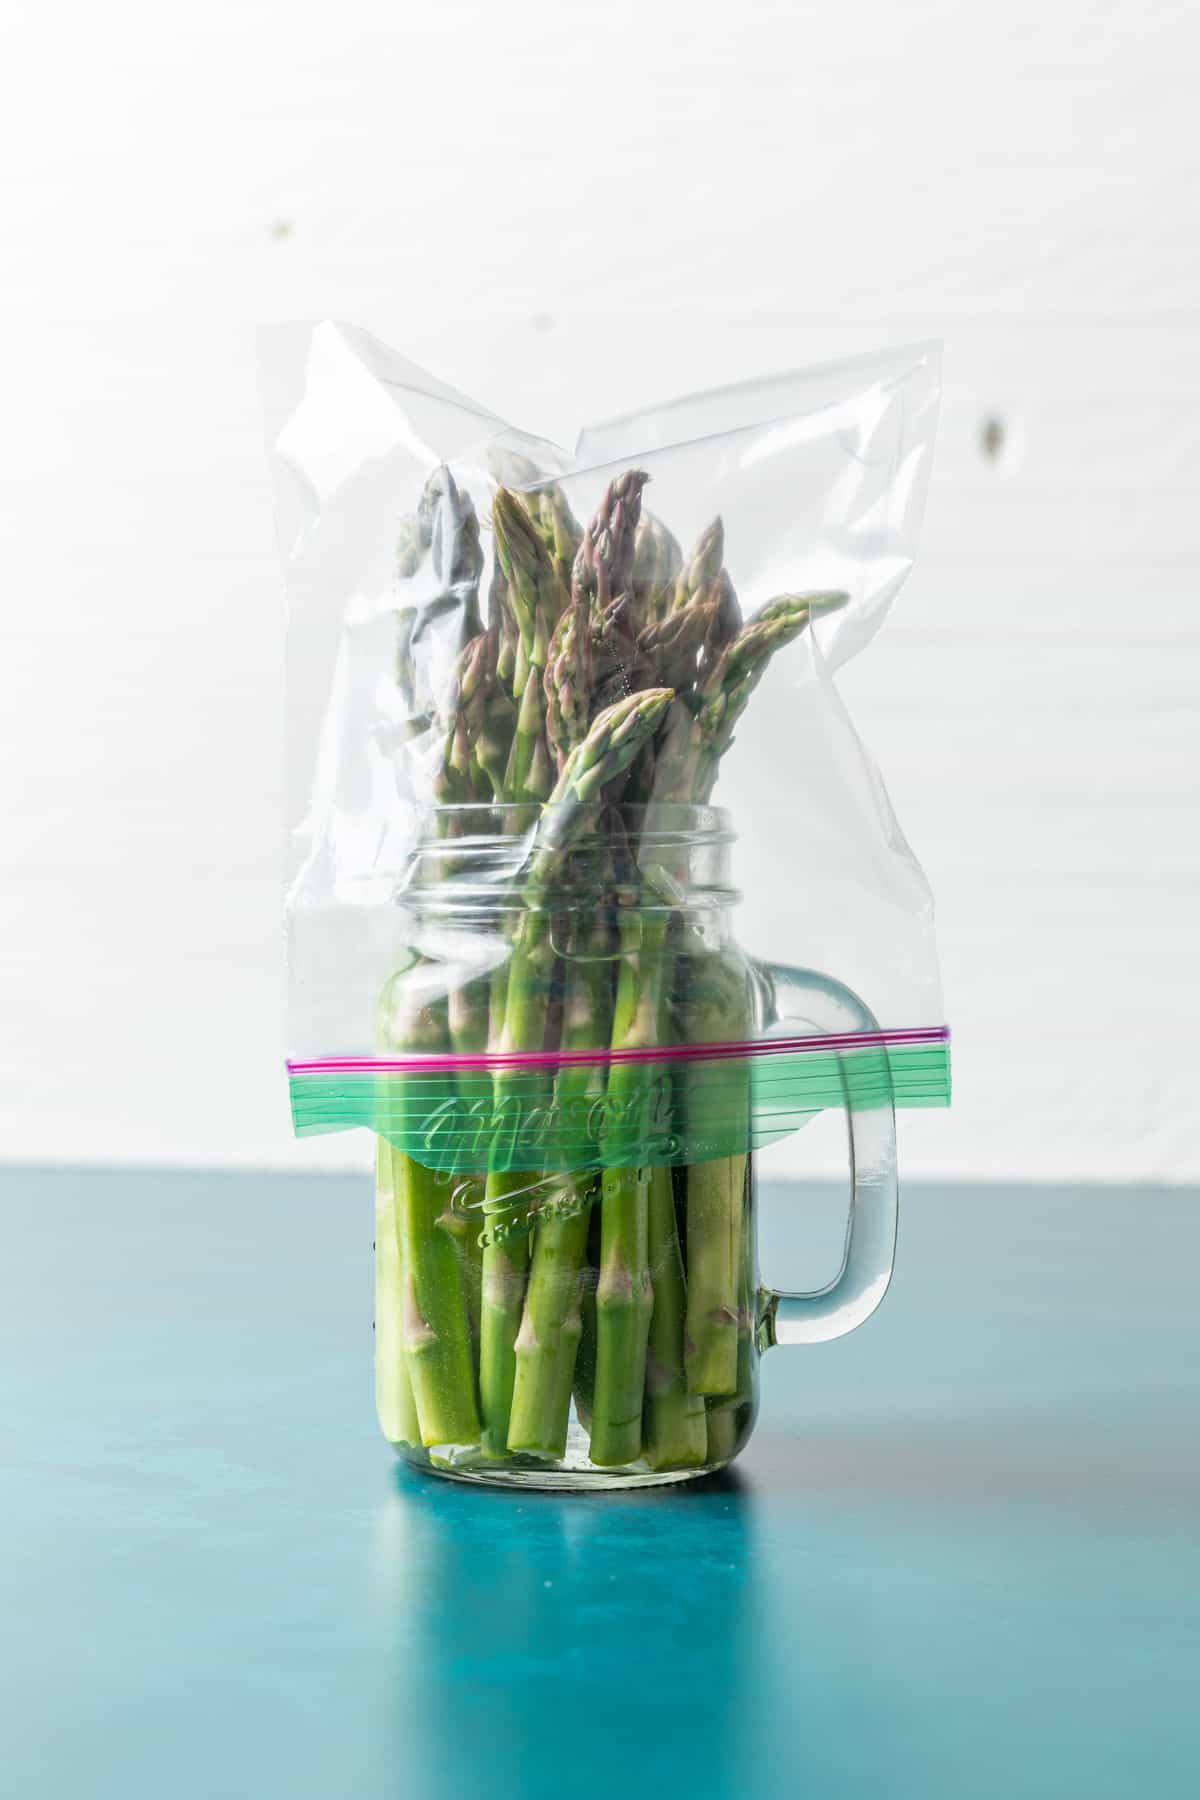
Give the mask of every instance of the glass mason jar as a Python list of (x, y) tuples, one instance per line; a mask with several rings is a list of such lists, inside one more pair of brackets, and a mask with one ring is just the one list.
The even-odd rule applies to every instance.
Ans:
[[(376, 1393), (383, 1432), (409, 1462), (459, 1479), (546, 1488), (616, 1488), (690, 1479), (722, 1468), (742, 1450), (755, 1423), (758, 1358), (772, 1344), (826, 1341), (855, 1327), (880, 1304), (892, 1271), (897, 1209), (894, 1117), (884, 1048), (875, 1051), (883, 1076), (864, 1097), (841, 1078), (850, 1142), (850, 1211), (842, 1268), (818, 1294), (784, 1294), (761, 1284), (757, 1265), (754, 1147), (804, 1121), (772, 1098), (770, 1045), (828, 1043), (836, 1068), (879, 1030), (863, 1003), (830, 976), (750, 960), (734, 940), (729, 818), (714, 806), (609, 808), (604, 829), (571, 836), (542, 808), (438, 807), (398, 899), (406, 957), (379, 997), (379, 1049), (392, 1068), (381, 1103), (376, 1206)], [(555, 851), (553, 881), (539, 880), (547, 844)]]

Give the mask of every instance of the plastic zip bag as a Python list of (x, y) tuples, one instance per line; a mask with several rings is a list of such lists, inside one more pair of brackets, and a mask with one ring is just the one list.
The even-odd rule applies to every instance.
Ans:
[(289, 1074), (298, 1133), (366, 1126), (379, 1136), (378, 1299), (380, 1410), (389, 1438), (458, 1461), (564, 1457), (569, 1418), (591, 1433), (579, 1470), (709, 1468), (733, 1455), (749, 1427), (755, 1351), (775, 1327), (753, 1307), (752, 1155), (828, 1106), (846, 1109), (864, 1183), (874, 1162), (894, 1220), (894, 1107), (948, 1104), (949, 1066), (927, 887), (838, 694), (832, 672), (871, 641), (911, 565), (929, 470), (938, 399), (937, 349), (925, 344), (697, 396), (583, 431), (573, 456), (512, 428), (353, 328), (328, 323), (269, 343), (264, 373), (289, 601)]

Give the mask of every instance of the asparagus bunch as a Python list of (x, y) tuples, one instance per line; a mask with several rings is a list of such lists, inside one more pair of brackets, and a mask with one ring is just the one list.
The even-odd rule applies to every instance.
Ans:
[[(508, 952), (498, 968), (453, 986), (443, 1028), (455, 1050), (486, 1047), (493, 1052), (649, 1050), (675, 1041), (744, 1035), (749, 1026), (744, 976), (699, 942), (680, 897), (687, 870), (648, 864), (636, 838), (642, 805), (706, 802), (740, 719), (772, 656), (843, 594), (781, 595), (744, 622), (724, 560), (724, 527), (715, 519), (686, 558), (664, 524), (641, 511), (646, 474), (632, 469), (613, 481), (582, 531), (557, 486), (498, 487), (492, 504), (494, 567), (486, 627), (472, 604), (463, 604), (464, 640), (438, 718), (439, 756), (431, 793), (443, 835), (456, 831), (454, 806), (489, 804), (522, 848)], [(683, 1168), (620, 1162), (619, 1142), (644, 1155), (655, 1076), (676, 1084), (682, 1115), (705, 1102), (668, 1064), (602, 1058), (561, 1064), (544, 1091), (560, 1115), (596, 1106), (621, 1125), (601, 1147), (600, 1170), (511, 1170), (498, 1148), (483, 1184), (483, 1231), (466, 1233), (430, 1200), (407, 1158), (380, 1156), (381, 1215), (398, 1223), (386, 1240), (379, 1292), (403, 1296), (402, 1328), (384, 1334), (390, 1371), (380, 1388), (381, 1415), (426, 1446), (477, 1443), (487, 1459), (564, 1456), (572, 1401), (590, 1426), (589, 1459), (598, 1467), (692, 1468), (728, 1458), (732, 1420), (747, 1402), (751, 1344), (745, 1154)], [(441, 535), (418, 515), (402, 554), (439, 551), (448, 570), (480, 578), (465, 506), (445, 471), (425, 511), (441, 519)], [(515, 1092), (528, 1107), (534, 1077), (501, 1064), (493, 1080), (497, 1121)], [(420, 631), (402, 633), (401, 677), (416, 685)], [(728, 1117), (745, 1104), (739, 1063), (720, 1098)]]

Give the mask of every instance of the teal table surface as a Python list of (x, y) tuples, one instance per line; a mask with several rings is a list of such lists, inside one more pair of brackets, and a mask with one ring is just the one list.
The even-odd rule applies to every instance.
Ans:
[[(1193, 1191), (916, 1187), (904, 1193), (898, 1276), (880, 1313), (844, 1342), (768, 1355), (759, 1430), (735, 1473), (705, 1484), (628, 1495), (548, 1496), (477, 1490), (398, 1470), (372, 1418), (370, 1184), (349, 1178), (9, 1170), (0, 1175), (5, 1231), (0, 1336), (6, 1395), (0, 1530), (4, 1575), (0, 1765), (13, 1800), (266, 1797), (589, 1796), (1009, 1796), (1194, 1798), (1200, 1790), (1200, 1336), (1196, 1316), (1200, 1197)], [(777, 1281), (812, 1282), (840, 1230), (831, 1189), (769, 1192), (763, 1263)]]

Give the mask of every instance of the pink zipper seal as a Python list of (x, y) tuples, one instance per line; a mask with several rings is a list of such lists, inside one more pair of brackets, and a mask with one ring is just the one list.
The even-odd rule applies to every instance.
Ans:
[(493, 1052), (395, 1057), (334, 1057), (287, 1060), (289, 1075), (446, 1073), (470, 1070), (540, 1069), (625, 1063), (684, 1062), (830, 1052), (845, 1053), (859, 1050), (945, 1044), (951, 1039), (949, 1026), (893, 1029), (873, 1032), (691, 1044), (578, 1051)]

